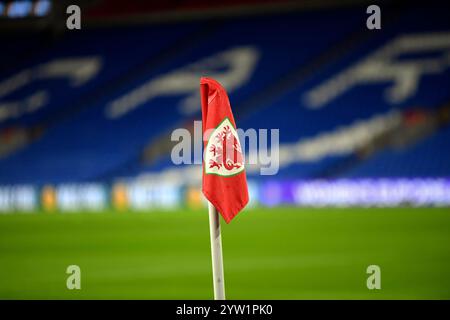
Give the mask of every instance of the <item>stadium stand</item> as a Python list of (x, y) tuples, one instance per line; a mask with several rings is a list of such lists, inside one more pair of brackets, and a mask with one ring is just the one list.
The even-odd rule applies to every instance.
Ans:
[[(189, 112), (189, 101), (185, 102), (186, 110), (180, 109), (180, 96), (194, 93), (194, 100), (198, 89), (198, 79), (200, 74), (207, 71), (229, 86), (240, 86), (245, 79), (246, 85), (233, 95), (233, 99), (238, 101), (243, 97), (250, 95), (272, 80), (273, 76), (281, 76), (294, 65), (300, 65), (308, 58), (319, 52), (351, 30), (352, 25), (355, 21), (349, 13), (348, 24), (344, 24), (340, 29), (326, 37), (317, 38), (309, 36), (306, 26), (314, 22), (320, 27), (325, 21), (330, 20), (331, 16), (321, 15), (321, 21), (314, 15), (307, 15), (305, 19), (299, 19), (298, 14), (288, 17), (227, 22), (208, 38), (208, 43), (192, 47), (192, 40), (186, 51), (165, 65), (162, 63), (152, 71), (152, 75), (132, 80), (119, 90), (102, 97), (83, 111), (49, 129), (43, 137), (21, 151), (2, 161), (2, 183), (15, 183), (32, 182), (37, 183), (70, 181), (75, 178), (80, 181), (107, 176), (108, 172), (117, 168), (131, 159), (135, 159), (148, 141), (162, 131), (174, 127), (188, 114), (198, 114), (199, 109)], [(260, 30), (264, 28), (278, 28), (279, 40), (266, 37)], [(179, 87), (173, 78), (188, 74), (187, 87)], [(252, 77), (256, 81), (248, 81), (251, 72), (250, 68), (257, 58), (259, 67)], [(170, 84), (167, 92), (158, 92), (161, 83)], [(145, 104), (137, 105), (134, 99), (140, 99), (139, 94), (144, 94)], [(235, 66), (243, 58), (247, 66), (246, 74), (239, 64)], [(74, 97), (62, 91), (60, 95), (70, 100)], [(291, 34), (293, 30), (299, 31), (304, 30), (302, 34)], [(65, 102), (56, 100), (54, 105), (61, 105)], [(279, 50), (281, 43), (290, 46)], [(301, 50), (304, 45), (308, 45), (308, 51)], [(213, 70), (208, 69), (210, 63), (214, 63)], [(134, 60), (133, 56), (126, 56), (127, 60)], [(251, 38), (250, 44), (259, 48), (255, 49), (248, 45)], [(168, 97), (156, 98), (159, 94)], [(261, 58), (258, 52), (265, 52)], [(152, 48), (156, 47), (152, 39)], [(47, 105), (46, 110), (53, 109)], [(170, 34), (162, 38), (170, 38)]]
[[(422, 150), (434, 150), (445, 141), (447, 129), (443, 128), (401, 154), (382, 147), (362, 161), (357, 155), (363, 147), (396, 125), (404, 112), (418, 105), (426, 109), (435, 108), (450, 99), (449, 90), (448, 51), (450, 47), (450, 27), (446, 13), (432, 8), (403, 10), (386, 22), (384, 33), (354, 32), (361, 19), (349, 8), (325, 11), (307, 11), (202, 22), (187, 22), (117, 30), (108, 28), (73, 34), (55, 42), (51, 50), (42, 52), (20, 66), (21, 73), (4, 72), (0, 83), (1, 113), (0, 131), (15, 128), (33, 129), (26, 143), (21, 142), (10, 148), (4, 147), (0, 159), (0, 184), (32, 183), (36, 184), (89, 181), (112, 181), (117, 178), (174, 169), (170, 159), (170, 146), (160, 142), (168, 139), (171, 130), (199, 119), (198, 78), (202, 75), (210, 75), (222, 82), (228, 91), (241, 128), (280, 128), (282, 155), (277, 179), (300, 178), (383, 176), (403, 176), (417, 172), (422, 176), (448, 176), (450, 168), (444, 164), (434, 167), (429, 165), (424, 157), (409, 169), (401, 168), (401, 161), (410, 161)], [(373, 68), (384, 68), (383, 77), (374, 77)], [(421, 43), (419, 48), (410, 43)], [(424, 15), (434, 19), (421, 19)]]

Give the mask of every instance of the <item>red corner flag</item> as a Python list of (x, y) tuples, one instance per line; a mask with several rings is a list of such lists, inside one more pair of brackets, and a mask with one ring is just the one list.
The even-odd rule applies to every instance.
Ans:
[(202, 190), (204, 195), (214, 206), (220, 213), (227, 223), (228, 223), (245, 207), (249, 200), (245, 170), (244, 169), (244, 160), (238, 136), (236, 131), (236, 127), (229, 100), (226, 92), (219, 82), (210, 78), (201, 78), (200, 83), (200, 91), (201, 95), (203, 131), (205, 139), (204, 146), (203, 177), (203, 183)]

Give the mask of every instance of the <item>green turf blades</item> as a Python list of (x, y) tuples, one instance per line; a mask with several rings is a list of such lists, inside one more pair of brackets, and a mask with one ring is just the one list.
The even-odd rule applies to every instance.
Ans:
[[(438, 299), (450, 299), (450, 215), (446, 209), (317, 209), (278, 208), (274, 209), (249, 209), (237, 218), (236, 223), (222, 226), (227, 297), (233, 299), (380, 299), (411, 298)], [(208, 221), (206, 211), (167, 211), (144, 213), (64, 214), (0, 215), (0, 299), (22, 298), (101, 299), (113, 298), (134, 299), (211, 299), (212, 292)], [(81, 267), (81, 290), (67, 290), (66, 285), (66, 267), (75, 263)], [(381, 290), (368, 290), (366, 286), (366, 267), (374, 263), (381, 267)]]

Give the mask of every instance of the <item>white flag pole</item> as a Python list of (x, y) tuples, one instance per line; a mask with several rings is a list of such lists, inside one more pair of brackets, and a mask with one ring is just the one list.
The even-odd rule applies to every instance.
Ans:
[(216, 209), (213, 204), (208, 201), (208, 205), (210, 226), (211, 255), (212, 257), (213, 282), (214, 288), (214, 300), (225, 300), (225, 294), (224, 277), (223, 264), (222, 247), (220, 225), (219, 215)]

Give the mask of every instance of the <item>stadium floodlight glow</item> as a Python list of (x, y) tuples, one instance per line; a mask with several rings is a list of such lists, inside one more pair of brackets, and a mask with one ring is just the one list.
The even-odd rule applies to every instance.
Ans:
[(11, 18), (22, 18), (27, 16), (31, 13), (33, 5), (32, 2), (28, 1), (14, 1), (7, 6), (7, 16)]
[(0, 2), (0, 15), (8, 18), (15, 19), (30, 17), (42, 17), (46, 16), (50, 13), (52, 6), (51, 0), (39, 0), (35, 1), (23, 0), (16, 0), (18, 1), (7, 2)]
[(49, 14), (51, 9), (51, 2), (48, 0), (38, 0), (34, 5), (34, 14), (39, 17), (41, 17), (45, 16)]

